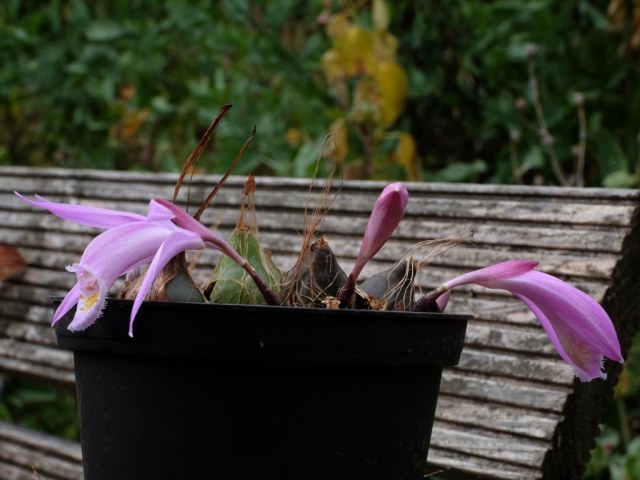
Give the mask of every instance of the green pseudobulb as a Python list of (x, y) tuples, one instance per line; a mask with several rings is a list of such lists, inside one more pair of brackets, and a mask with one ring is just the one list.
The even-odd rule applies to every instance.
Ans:
[[(251, 304), (265, 304), (263, 297), (251, 278), (241, 266), (226, 256), (221, 256), (212, 273), (211, 281), (213, 286), (209, 298), (212, 303)], [(257, 235), (248, 228), (239, 226), (232, 233), (228, 240), (229, 244), (254, 267), (258, 274), (272, 291), (277, 295), (280, 284), (282, 274), (272, 261), (269, 254), (260, 246)]]

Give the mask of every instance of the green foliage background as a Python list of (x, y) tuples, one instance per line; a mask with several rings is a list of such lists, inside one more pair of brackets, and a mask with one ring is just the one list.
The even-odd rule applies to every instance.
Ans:
[[(235, 104), (199, 165), (210, 172), (224, 171), (256, 124), (258, 135), (236, 172), (299, 176), (309, 175), (331, 124), (340, 117), (336, 94), (325, 80), (320, 58), (331, 46), (323, 21), (329, 14), (346, 9), (361, 25), (372, 25), (368, 1), (131, 0), (93, 1), (84, 0), (3, 0), (0, 4), (0, 164), (177, 171), (222, 104)], [(592, 186), (632, 187), (639, 184), (640, 85), (639, 80), (640, 8), (634, 0), (519, 0), (471, 1), (401, 0), (389, 3), (391, 18), (389, 31), (399, 39), (398, 60), (410, 80), (405, 108), (394, 128), (410, 132), (415, 139), (424, 180), (557, 184), (546, 148), (540, 137), (529, 68), (534, 68), (542, 108), (559, 162), (571, 183), (576, 183), (576, 149), (581, 135), (575, 93), (584, 95), (586, 156), (585, 183)], [(639, 478), (640, 443), (632, 438), (640, 429), (639, 383), (632, 379), (621, 388), (607, 428), (588, 471), (592, 478)], [(68, 410), (70, 396), (13, 381), (0, 396), (0, 417), (41, 425), (50, 430), (73, 436), (73, 420), (63, 416), (62, 425), (31, 411), (33, 401)], [(404, 169), (385, 164), (373, 176), (402, 178)], [(626, 378), (637, 378), (639, 351), (633, 352), (626, 364)], [(346, 164), (361, 153), (357, 142), (351, 142)]]
[[(230, 162), (255, 123), (259, 134), (238, 172), (307, 176), (332, 121), (339, 117), (335, 94), (326, 83), (320, 64), (321, 55), (331, 46), (322, 23), (328, 13), (347, 9), (363, 25), (371, 24), (369, 2), (276, 0), (255, 3), (247, 0), (114, 0), (109, 2), (9, 0), (0, 2), (0, 163), (126, 169), (177, 170), (222, 103), (236, 105), (217, 133), (215, 148), (204, 157), (202, 167), (219, 172)], [(587, 122), (586, 184), (630, 187), (637, 183), (638, 136), (640, 121), (635, 2), (619, 0), (507, 0), (490, 2), (406, 0), (390, 3), (392, 32), (400, 41), (398, 57), (410, 80), (405, 112), (395, 125), (414, 134), (425, 180), (516, 183), (557, 183), (538, 132), (527, 72), (527, 47), (534, 43), (539, 51), (534, 60), (541, 102), (560, 162), (569, 178), (575, 171), (575, 148), (580, 136), (574, 93), (584, 93)], [(375, 176), (402, 177), (402, 169), (381, 168)], [(347, 162), (359, 155), (357, 142), (351, 142)], [(289, 137), (287, 132), (298, 132), (302, 140)], [(513, 157), (521, 174), (514, 176)]]

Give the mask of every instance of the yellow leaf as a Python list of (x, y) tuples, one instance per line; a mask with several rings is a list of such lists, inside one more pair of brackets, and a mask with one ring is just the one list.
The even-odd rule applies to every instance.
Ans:
[(394, 62), (399, 45), (398, 39), (393, 34), (386, 32), (377, 32), (374, 43), (374, 55), (377, 61), (383, 61)]
[(373, 74), (374, 79), (377, 85), (380, 97), (380, 106), (381, 120), (384, 125), (390, 125), (396, 120), (402, 111), (407, 94), (408, 82), (406, 74), (403, 68), (398, 64), (394, 62), (379, 62), (376, 67)]
[(400, 135), (399, 140), (393, 155), (395, 161), (404, 167), (408, 180), (417, 181), (421, 179), (421, 171), (419, 162), (418, 162), (416, 145), (414, 139), (411, 134), (402, 132)]
[(345, 12), (340, 12), (330, 16), (329, 20), (328, 20), (326, 29), (327, 33), (334, 41), (338, 38), (344, 35), (344, 34), (347, 29), (351, 24)]
[(345, 30), (344, 34), (336, 38), (334, 44), (334, 48), (337, 52), (341, 60), (341, 64), (347, 74), (351, 76), (362, 75), (367, 73), (367, 67), (373, 65), (373, 37), (372, 33), (358, 26), (350, 26)]

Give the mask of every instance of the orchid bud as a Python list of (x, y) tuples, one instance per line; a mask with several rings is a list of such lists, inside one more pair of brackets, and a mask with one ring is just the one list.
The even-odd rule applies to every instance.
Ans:
[(380, 249), (386, 242), (397, 227), (403, 216), (407, 205), (409, 194), (404, 184), (397, 182), (387, 186), (383, 191), (375, 203), (367, 225), (357, 259), (352, 272), (354, 279), (357, 279), (364, 266)]
[(342, 307), (350, 306), (355, 288), (356, 281), (365, 265), (380, 249), (384, 245), (396, 228), (404, 215), (408, 200), (408, 192), (404, 184), (397, 182), (387, 186), (375, 202), (365, 232), (355, 264), (345, 283), (337, 294)]

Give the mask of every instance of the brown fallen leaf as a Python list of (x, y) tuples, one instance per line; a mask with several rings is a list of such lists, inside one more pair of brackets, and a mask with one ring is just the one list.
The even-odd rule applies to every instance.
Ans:
[(26, 264), (16, 247), (8, 245), (0, 245), (0, 282), (20, 273), (26, 266)]

